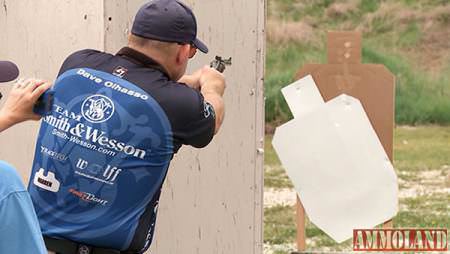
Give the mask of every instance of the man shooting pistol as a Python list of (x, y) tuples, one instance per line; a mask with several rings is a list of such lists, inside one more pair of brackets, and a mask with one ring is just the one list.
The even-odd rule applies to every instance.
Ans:
[(29, 189), (48, 249), (59, 254), (92, 253), (144, 253), (149, 247), (153, 237), (161, 188), (168, 171), (170, 161), (183, 145), (201, 148), (208, 145), (220, 128), (224, 117), (224, 104), (225, 78), (219, 71), (206, 66), (190, 75), (184, 75), (189, 61), (196, 55), (197, 49), (206, 54), (209, 48), (197, 38), (197, 24), (193, 11), (178, 0), (154, 0), (141, 7), (136, 15), (127, 45), (114, 55), (89, 49), (75, 52), (64, 61), (53, 88), (54, 102), (50, 115), (44, 116), (38, 138)]

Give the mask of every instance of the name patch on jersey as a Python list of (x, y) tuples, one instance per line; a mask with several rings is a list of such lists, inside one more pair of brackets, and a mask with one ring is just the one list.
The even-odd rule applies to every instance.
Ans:
[(84, 69), (78, 69), (77, 74), (94, 82), (97, 84), (107, 87), (120, 92), (127, 95), (142, 99), (143, 100), (147, 100), (149, 99), (148, 95), (139, 92), (128, 88), (126, 88), (114, 82), (107, 80), (103, 80), (103, 79), (92, 74), (88, 71)]

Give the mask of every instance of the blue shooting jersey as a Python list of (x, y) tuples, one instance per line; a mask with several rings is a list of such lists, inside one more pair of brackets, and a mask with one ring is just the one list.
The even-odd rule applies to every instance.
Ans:
[(148, 57), (130, 48), (123, 48), (118, 54), (113, 55), (93, 50), (85, 50), (74, 53), (65, 60), (54, 86), (54, 103), (52, 113), (43, 118), (37, 142), (29, 188), (43, 234), (49, 237), (63, 239), (94, 246), (138, 253), (144, 252), (149, 247), (153, 237), (160, 193), (171, 160), (182, 145), (191, 145), (195, 147), (205, 147), (213, 138), (215, 126), (214, 111), (198, 91), (170, 79), (163, 67)]

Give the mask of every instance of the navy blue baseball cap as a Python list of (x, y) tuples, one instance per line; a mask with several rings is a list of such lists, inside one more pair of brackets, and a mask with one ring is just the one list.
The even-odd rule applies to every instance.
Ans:
[(142, 6), (137, 13), (134, 21), (131, 33), (138, 36), (159, 41), (172, 42), (183, 44), (191, 44), (204, 53), (208, 53), (208, 47), (197, 38), (197, 24), (195, 16), (191, 9), (183, 3), (177, 0), (151, 0), (151, 1)]
[(17, 66), (13, 63), (8, 61), (0, 61), (0, 82), (8, 82), (13, 80), (17, 78), (19, 74), (19, 70)]

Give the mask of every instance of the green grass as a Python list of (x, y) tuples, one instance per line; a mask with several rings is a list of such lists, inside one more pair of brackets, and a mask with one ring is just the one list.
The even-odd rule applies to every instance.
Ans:
[(379, 8), (380, 2), (379, 0), (362, 0), (360, 3), (359, 9), (360, 9), (362, 13), (370, 13), (375, 11)]
[[(370, 42), (364, 44), (363, 51), (363, 63), (377, 63), (384, 64), (396, 77), (396, 112), (395, 119), (397, 124), (403, 124), (416, 125), (429, 123), (450, 125), (450, 72), (445, 72), (439, 78), (434, 78), (427, 74), (416, 70), (401, 57), (394, 54), (384, 54), (376, 49)], [(280, 89), (294, 81), (294, 76), (303, 64), (325, 62), (325, 50), (312, 48), (309, 51), (307, 46), (299, 44), (289, 44), (285, 45), (269, 45), (268, 49), (267, 64), (267, 73), (265, 82), (266, 102), (266, 122), (284, 122), (292, 117), (287, 105), (282, 96)], [(413, 31), (414, 27), (409, 30)]]
[(281, 88), (291, 83), (294, 79), (295, 74), (304, 63), (317, 63), (324, 62), (326, 52), (317, 49), (315, 50), (310, 50), (308, 45), (296, 44), (285, 44), (276, 46), (269, 44), (266, 62), (265, 95), (266, 97), (266, 122), (285, 121), (291, 118), (291, 113), (281, 93)]
[[(396, 76), (395, 120), (397, 124), (421, 127), (399, 127), (395, 129), (394, 152), (394, 161), (402, 194), (419, 186), (425, 193), (418, 192), (414, 195), (400, 198), (400, 211), (393, 220), (395, 227), (450, 227), (450, 193), (440, 192), (427, 193), (426, 191), (439, 190), (450, 187), (450, 180), (445, 180), (450, 171), (450, 127), (444, 127), (450, 124), (450, 62), (448, 45), (440, 42), (448, 41), (450, 13), (436, 11), (450, 5), (449, 0), (402, 0), (396, 1), (362, 0), (349, 1), (337, 0), (268, 0), (268, 18), (290, 22), (304, 22), (311, 26), (314, 34), (310, 40), (275, 43), (270, 39), (267, 45), (265, 88), (266, 104), (266, 123), (272, 126), (288, 121), (292, 116), (279, 89), (294, 81), (295, 74), (304, 65), (310, 63), (326, 63), (326, 30), (359, 30), (363, 32), (363, 63), (384, 64)], [(277, 206), (265, 209), (264, 226), (264, 244), (285, 246), (283, 245), (295, 243), (296, 232), (295, 217), (295, 207), (287, 206)], [(286, 175), (271, 145), (271, 136), (267, 136), (265, 148), (265, 188), (270, 189), (292, 188), (292, 184)], [(307, 220), (306, 231), (310, 250), (351, 250), (351, 240), (339, 245)], [(332, 5), (338, 3), (354, 5), (347, 11), (327, 12)], [(437, 179), (423, 179), (427, 172)], [(273, 254), (288, 253), (276, 249)], [(441, 33), (442, 37), (434, 37)], [(443, 125), (442, 127), (429, 124)]]
[(293, 188), (292, 184), (288, 177), (286, 176), (285, 171), (280, 162), (275, 152), (271, 143), (271, 136), (265, 136), (265, 165), (264, 186), (267, 188)]
[(400, 36), (398, 39), (398, 44), (399, 46), (408, 47), (412, 47), (418, 44), (419, 42), (422, 38), (423, 34), (418, 25), (417, 22), (413, 22), (409, 24), (408, 24), (406, 28), (402, 31)]
[[(289, 19), (297, 21), (307, 15), (318, 17), (322, 16), (324, 9), (328, 7), (333, 1), (331, 0), (268, 0), (269, 12), (269, 17), (274, 17), (282, 19)], [(299, 3), (301, 4), (303, 3), (307, 3), (304, 9), (296, 8), (294, 6)]]
[(420, 127), (416, 128), (410, 127), (397, 128), (395, 133), (394, 152), (394, 161), (396, 169), (403, 171), (414, 171), (434, 169), (438, 169), (443, 165), (450, 165), (450, 128), (446, 128), (435, 126), (430, 126), (426, 128)]
[[(279, 89), (294, 81), (295, 73), (306, 63), (326, 63), (326, 30), (342, 30), (363, 29), (363, 63), (375, 63), (385, 65), (396, 77), (396, 123), (410, 125), (433, 124), (450, 125), (450, 59), (443, 61), (440, 66), (434, 67), (433, 71), (427, 70), (428, 63), (418, 61), (420, 55), (428, 52), (421, 53), (421, 47), (426, 46), (429, 29), (425, 29), (426, 24), (423, 15), (429, 15), (430, 11), (445, 5), (449, 6), (449, 1), (437, 0), (426, 0), (412, 1), (406, 0), (393, 2), (372, 0), (361, 0), (357, 2), (356, 8), (332, 18), (326, 14), (328, 8), (335, 2), (344, 2), (346, 1), (312, 0), (269, 0), (269, 19), (278, 19), (288, 21), (306, 20), (314, 29), (315, 40), (304, 42), (300, 41), (280, 44), (268, 43), (267, 47), (265, 89), (266, 95), (266, 122), (271, 123), (284, 122), (292, 117)], [(448, 27), (450, 20), (450, 13), (440, 12), (434, 19), (433, 26)], [(400, 11), (416, 11), (410, 20), (402, 21), (398, 16)], [(391, 11), (381, 11), (375, 15), (381, 8), (381, 4), (392, 4)], [(448, 48), (442, 46), (432, 50), (444, 50), (441, 55), (445, 56)], [(435, 40), (448, 40), (448, 38), (439, 39)]]
[[(296, 226), (295, 207), (285, 206), (274, 206), (276, 207), (266, 208), (264, 212), (264, 242), (271, 245), (278, 244), (295, 243), (296, 239)], [(319, 250), (325, 247), (330, 248), (330, 247), (337, 251), (341, 250), (350, 249), (351, 239), (340, 244), (335, 243), (334, 240), (325, 234), (307, 219), (306, 224), (306, 234), (308, 239), (314, 242), (313, 246), (306, 246), (311, 250)]]
[[(421, 186), (427, 190), (434, 188), (441, 189), (450, 184), (444, 180), (450, 170), (450, 127), (428, 126), (422, 127), (399, 127), (395, 129), (394, 150), (394, 156), (396, 171), (403, 184), (399, 184), (401, 191), (409, 186)], [(431, 227), (450, 228), (450, 193), (444, 193), (420, 194), (416, 196), (400, 198), (399, 212), (393, 221), (395, 227)], [(277, 206), (265, 209), (264, 226), (264, 242), (269, 245), (278, 244), (290, 244), (295, 243), (296, 236), (295, 207), (287, 206)], [(265, 152), (265, 167), (266, 175), (265, 188), (292, 188), (292, 185), (282, 168), (271, 145), (271, 138), (270, 134), (266, 137)], [(338, 244), (307, 220), (306, 229), (307, 238), (312, 242), (307, 248), (311, 250), (321, 250), (325, 248), (336, 251), (343, 251), (351, 249), (351, 240)], [(436, 171), (440, 172), (440, 178), (422, 179), (421, 173)]]
[(287, 206), (276, 206), (271, 208), (265, 209), (264, 214), (264, 242), (272, 244), (277, 244), (290, 243), (295, 241), (296, 234), (295, 219), (295, 208)]
[(450, 217), (449, 206), (450, 194), (435, 194), (433, 195), (425, 195), (414, 198), (406, 198), (402, 200), (402, 203), (406, 205), (409, 210), (400, 211), (393, 221), (395, 225), (404, 225), (409, 227), (426, 228), (448, 228), (450, 225)]
[(284, 168), (280, 166), (271, 168), (269, 166), (265, 166), (267, 167), (265, 172), (264, 179), (264, 186), (274, 188), (293, 188), (292, 182), (289, 179), (286, 175), (285, 172)]
[(440, 124), (450, 124), (450, 83), (448, 83), (449, 78), (447, 73), (438, 78), (433, 78), (422, 72), (414, 70), (405, 60), (398, 56), (394, 55), (384, 55), (369, 46), (363, 47), (363, 62), (368, 63), (375, 63), (384, 64), (396, 77), (396, 123), (401, 124), (408, 124), (413, 125), (429, 123)]
[(415, 8), (423, 8), (432, 7), (441, 6), (445, 4), (448, 4), (448, 0), (403, 0), (401, 1), (407, 5), (407, 6)]

